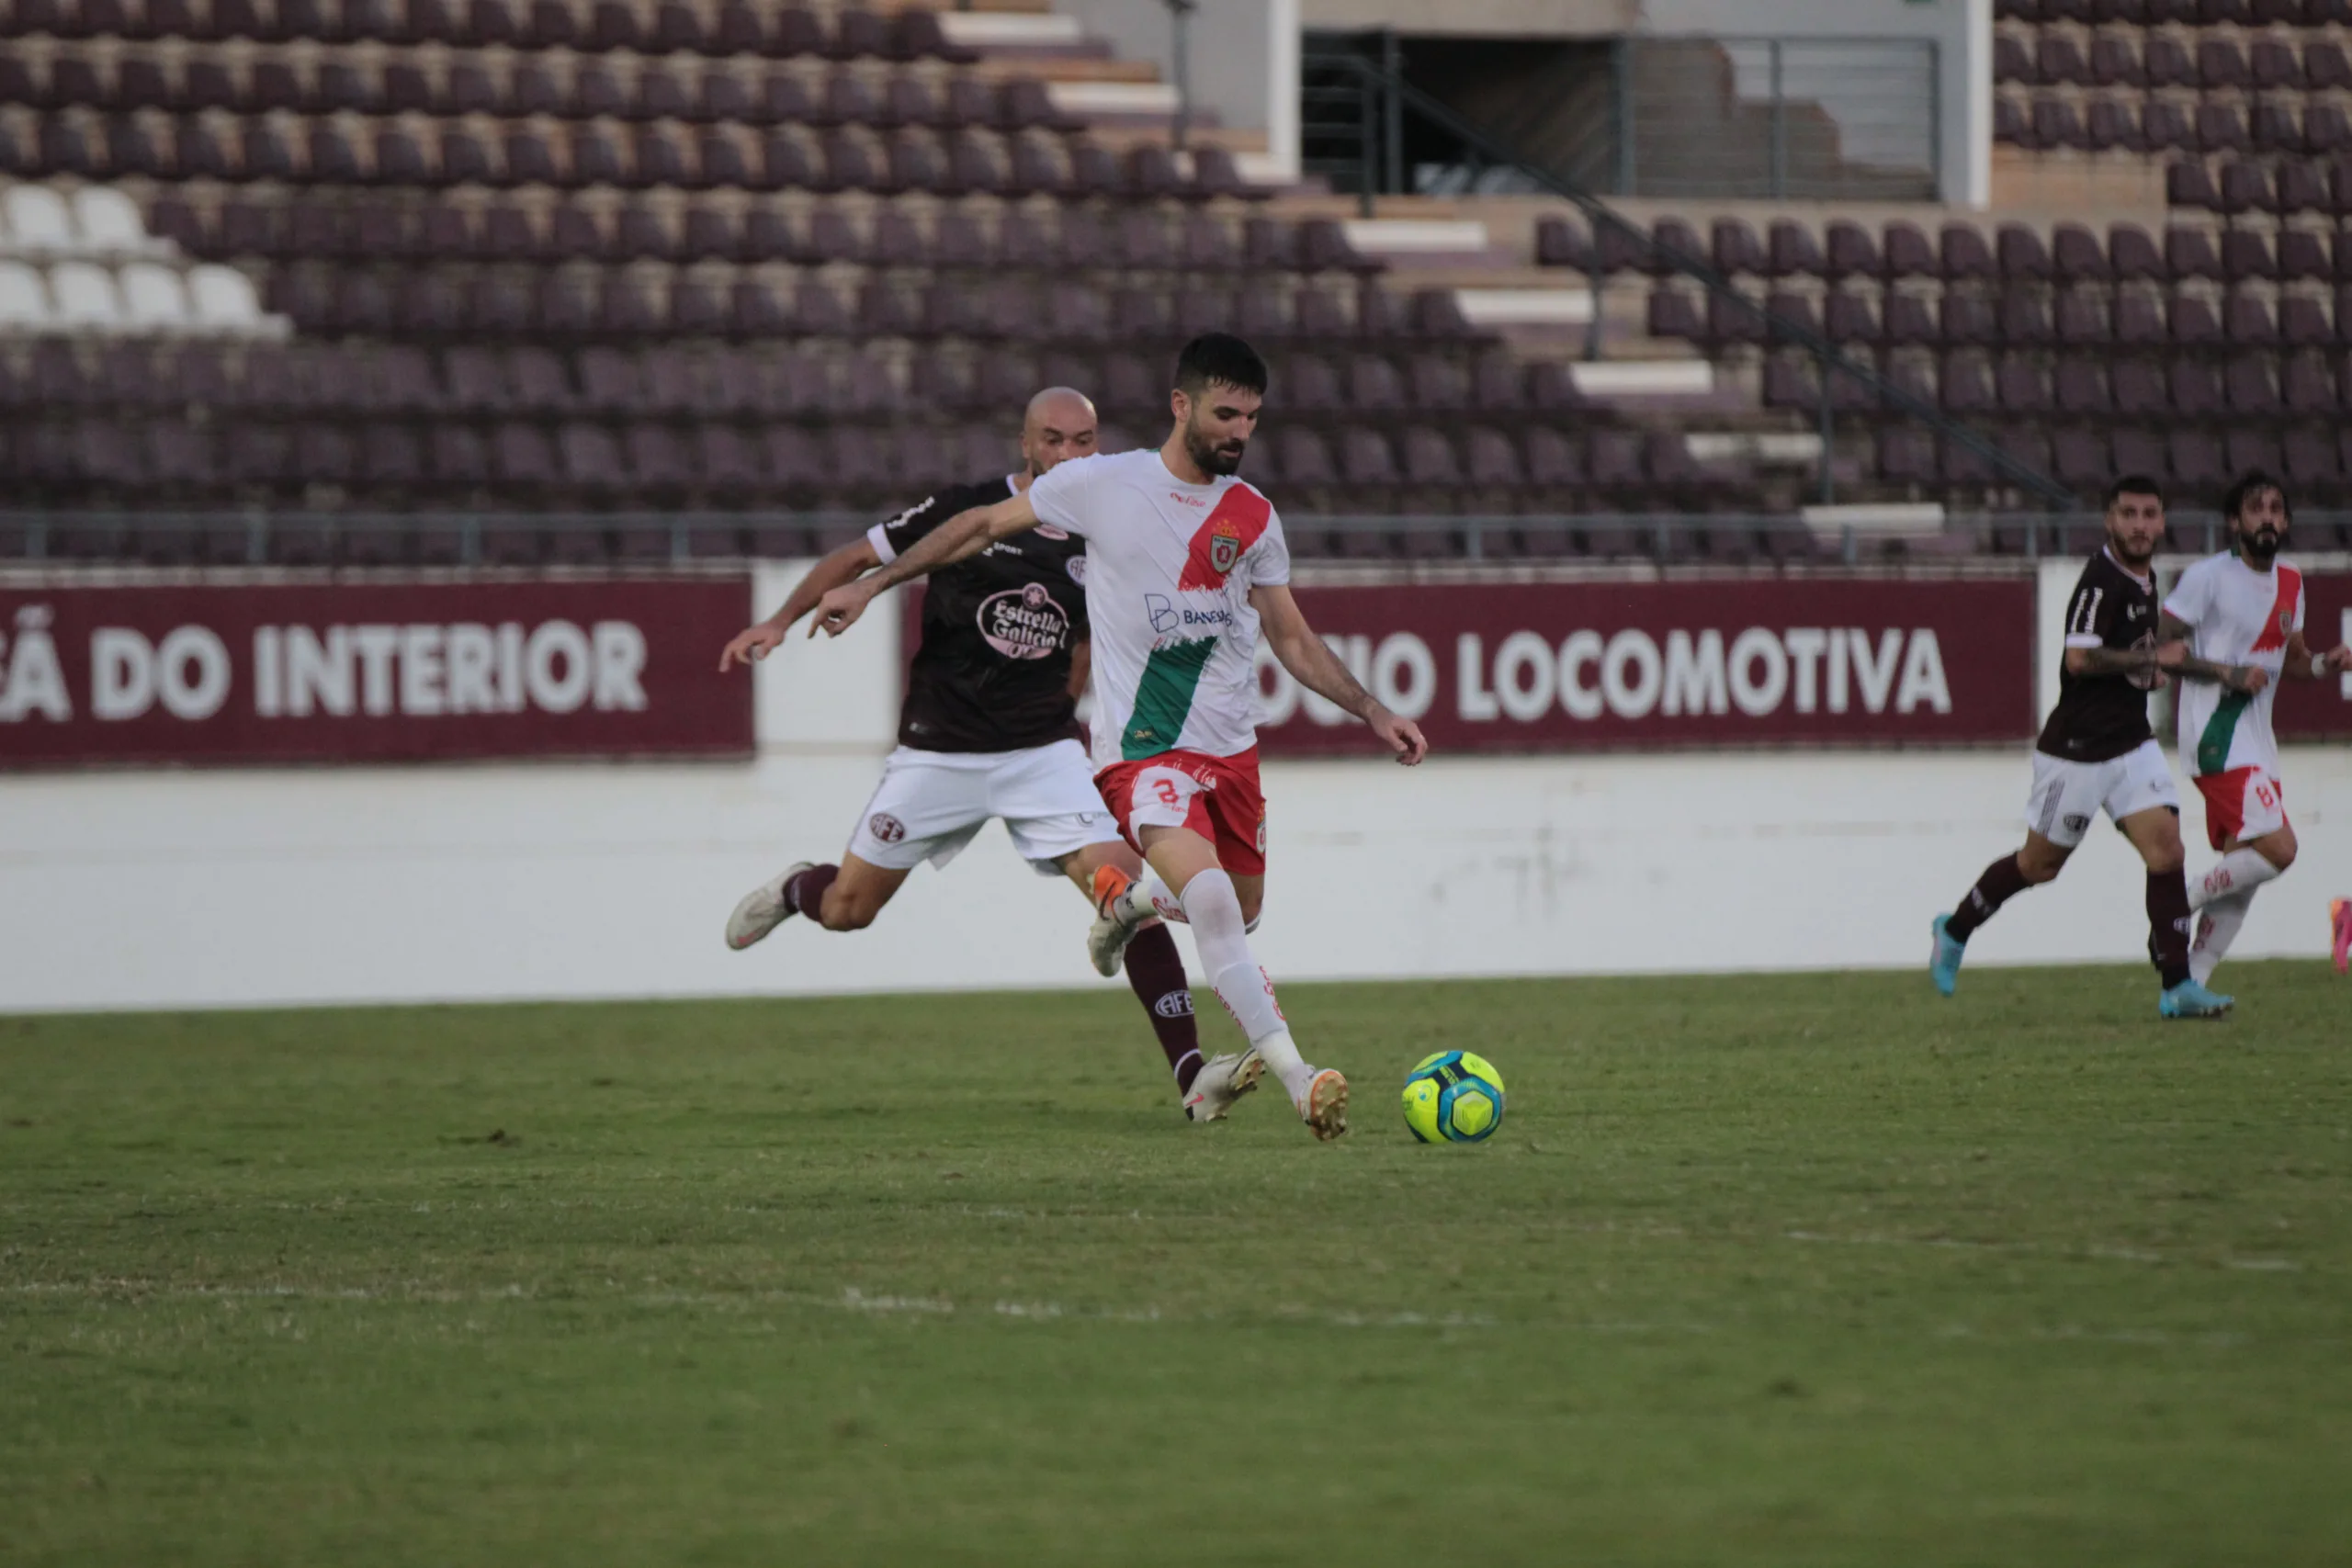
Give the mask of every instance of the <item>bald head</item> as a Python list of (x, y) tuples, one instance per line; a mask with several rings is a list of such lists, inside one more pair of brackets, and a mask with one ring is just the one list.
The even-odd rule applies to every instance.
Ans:
[(1074, 389), (1058, 386), (1038, 391), (1025, 409), (1021, 446), (1031, 479), (1041, 476), (1064, 460), (1094, 454), (1097, 441), (1097, 414), (1091, 400)]

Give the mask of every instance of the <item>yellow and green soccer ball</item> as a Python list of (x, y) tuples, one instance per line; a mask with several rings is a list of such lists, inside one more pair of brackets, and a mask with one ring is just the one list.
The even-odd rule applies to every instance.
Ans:
[(1485, 1140), (1500, 1126), (1507, 1103), (1503, 1079), (1489, 1063), (1475, 1054), (1451, 1050), (1428, 1056), (1410, 1072), (1402, 1093), (1406, 1123), (1419, 1143), (1470, 1143)]

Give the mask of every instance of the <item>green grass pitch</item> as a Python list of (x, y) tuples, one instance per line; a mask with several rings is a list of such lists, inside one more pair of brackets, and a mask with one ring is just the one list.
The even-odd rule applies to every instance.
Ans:
[[(1320, 1147), (1263, 1091), (1218, 1129), (1183, 1126), (1128, 993), (0, 1020), (0, 1562), (13, 1564), (1160, 1563), (2314, 1564), (2352, 1562), (2352, 987), (2314, 964), (2232, 965), (2242, 1013), (2221, 1026), (2159, 1026), (2145, 969), (1973, 971), (1951, 1004), (1915, 975), (1287, 987), (1299, 1037), (1356, 1081), (1353, 1135)], [(1513, 1093), (1503, 1131), (1478, 1147), (1417, 1146), (1396, 1105), (1405, 1069), (1448, 1046), (1489, 1055)]]

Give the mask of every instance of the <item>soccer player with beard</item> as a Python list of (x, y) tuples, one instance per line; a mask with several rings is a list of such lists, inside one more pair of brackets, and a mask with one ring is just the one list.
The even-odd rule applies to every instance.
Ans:
[[(2352, 667), (2352, 649), (2343, 645), (2315, 655), (2304, 641), (2304, 583), (2300, 570), (2277, 558), (2292, 524), (2289, 504), (2279, 481), (2257, 470), (2240, 478), (2222, 503), (2233, 548), (2189, 566), (2164, 601), (2160, 637), (2188, 641), (2189, 656), (2178, 664), (2177, 739), (2181, 759), (2206, 803), (2209, 840), (2222, 857), (2188, 891), (2199, 917), (2189, 959), (2192, 976), (2201, 985), (2209, 980), (2244, 923), (2256, 891), (2292, 865), (2299, 845), (2286, 816), (2272, 717), (2278, 679), (2327, 679)], [(2339, 899), (2331, 911), (2337, 961), (2352, 944), (2352, 910)]]
[(1956, 911), (1932, 920), (1931, 978), (1943, 996), (1954, 993), (1966, 942), (2010, 897), (2055, 878), (2102, 809), (2132, 844), (2145, 863), (2150, 955), (2162, 978), (2158, 1014), (2165, 1019), (2218, 1018), (2233, 1001), (2211, 993), (2190, 974), (2188, 900), (2176, 785), (2148, 722), (2146, 695), (2188, 658), (2185, 645), (2161, 643), (2153, 560), (2165, 530), (2164, 505), (2154, 481), (2138, 475), (2118, 479), (2106, 495), (2106, 543), (2086, 567), (2068, 603), (2059, 698), (2036, 744), (2025, 846), (1988, 866)]
[[(1074, 708), (1086, 659), (1085, 544), (1061, 530), (1041, 528), (937, 575), (926, 597), (899, 726), (899, 743), (839, 863), (798, 863), (743, 897), (726, 925), (729, 946), (747, 949), (797, 913), (837, 932), (866, 928), (920, 863), (945, 866), (991, 818), (1003, 818), (1017, 851), (1043, 874), (1069, 876), (1091, 899), (1097, 873), (1124, 877), (1140, 872), (1140, 859), (1124, 843), (1094, 788)], [(894, 561), (952, 517), (1023, 493), (1061, 463), (1094, 453), (1096, 410), (1080, 393), (1057, 387), (1036, 394), (1023, 417), (1023, 471), (944, 491), (824, 558), (802, 579), (776, 615), (741, 632), (723, 650), (719, 670), (764, 659), (827, 592)], [(1125, 955), (1127, 976), (1171, 1067), (1188, 1118), (1220, 1118), (1231, 1100), (1223, 1090), (1244, 1058), (1237, 1052), (1203, 1064), (1189, 985), (1172, 936), (1160, 927), (1142, 932)]]
[(1048, 525), (1084, 537), (1088, 549), (1087, 602), (1092, 634), (1093, 757), (1101, 796), (1155, 874), (1123, 890), (1110, 878), (1103, 911), (1124, 938), (1158, 914), (1188, 920), (1205, 972), (1250, 1043), (1241, 1066), (1222, 1086), (1228, 1098), (1253, 1087), (1261, 1067), (1273, 1070), (1308, 1130), (1327, 1141), (1345, 1133), (1348, 1085), (1342, 1073), (1305, 1062), (1248, 939), (1263, 900), (1266, 820), (1257, 763), (1255, 653), (1261, 631), (1279, 661), (1305, 686), (1363, 719), (1404, 764), (1419, 763), (1428, 748), (1418, 728), (1371, 697), (1307, 625), (1289, 589), (1290, 563), (1281, 521), (1263, 494), (1234, 477), (1258, 423), (1269, 378), (1262, 359), (1238, 337), (1209, 333), (1184, 345), (1174, 369), (1170, 430), (1162, 447), (1065, 463), (1021, 494), (953, 519), (877, 573), (827, 593), (815, 623), (836, 635), (854, 624), (876, 592)]

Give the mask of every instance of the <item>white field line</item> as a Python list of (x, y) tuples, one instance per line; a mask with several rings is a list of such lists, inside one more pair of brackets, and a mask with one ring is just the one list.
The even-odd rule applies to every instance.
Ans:
[[(1332, 1312), (1282, 1306), (1253, 1314), (1169, 1312), (1158, 1306), (1129, 1308), (1001, 1300), (964, 1305), (942, 1297), (873, 1295), (847, 1287), (835, 1296), (792, 1291), (711, 1292), (633, 1292), (593, 1299), (568, 1291), (555, 1301), (594, 1299), (619, 1306), (741, 1312), (759, 1307), (838, 1310), (867, 1314), (1129, 1324), (1246, 1322), (1340, 1328), (1458, 1330), (1504, 1327), (1608, 1336), (1715, 1336), (1757, 1331), (1753, 1324), (1656, 1320), (1501, 1321), (1488, 1314)], [(413, 1283), (395, 1288), (167, 1285), (130, 1279), (0, 1283), (0, 1297), (83, 1300), (111, 1298), (216, 1301), (230, 1308), (245, 1302), (338, 1303), (354, 1302), (439, 1305), (541, 1301), (537, 1292), (517, 1284), (470, 1292), (428, 1288)], [(2228, 1330), (2190, 1332), (2057, 1325), (1989, 1330), (1952, 1323), (1924, 1337), (1938, 1341), (1963, 1340), (1988, 1344), (2069, 1342), (2224, 1349), (2264, 1344), (2329, 1348), (2348, 1343), (2341, 1337), (2258, 1340), (2254, 1336)], [(1886, 1245), (1887, 1237), (1860, 1243)]]

